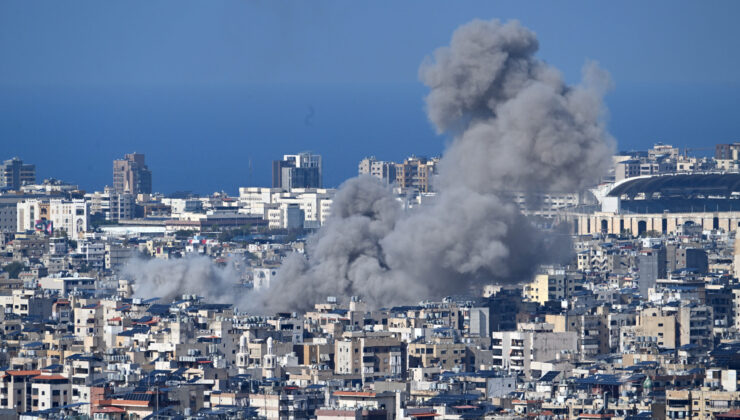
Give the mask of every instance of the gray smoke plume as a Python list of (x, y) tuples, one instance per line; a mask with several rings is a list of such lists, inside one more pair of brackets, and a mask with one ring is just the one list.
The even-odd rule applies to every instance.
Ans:
[(254, 309), (306, 309), (330, 295), (344, 297), (360, 295), (372, 305), (381, 306), (458, 293), (492, 282), (514, 282), (528, 280), (541, 263), (550, 262), (549, 237), (535, 229), (508, 198), (507, 192), (575, 191), (597, 181), (609, 164), (613, 141), (605, 130), (603, 97), (611, 85), (608, 75), (591, 62), (584, 67), (582, 84), (567, 86), (559, 72), (534, 56), (539, 46), (535, 34), (515, 21), (505, 23), (477, 20), (456, 29), (449, 47), (440, 48), (420, 66), (420, 79), (431, 89), (426, 101), (428, 116), (440, 133), (449, 133), (455, 137), (443, 156), (436, 185), (438, 194), (433, 203), (405, 213), (388, 189), (369, 177), (353, 179), (341, 186), (332, 209), (332, 217), (307, 246), (306, 256), (294, 255), (286, 259), (270, 290), (252, 297)]
[(180, 259), (151, 259), (147, 260), (136, 258), (129, 260), (122, 270), (122, 277), (134, 280), (134, 296), (146, 298), (158, 297), (165, 301), (179, 300), (183, 294), (193, 294), (205, 297), (210, 303), (235, 303), (243, 293), (238, 286), (238, 275), (230, 264), (222, 267), (215, 265), (210, 258), (205, 256), (192, 256)]
[(584, 67), (582, 85), (566, 86), (559, 72), (533, 56), (539, 46), (535, 34), (514, 21), (503, 24), (496, 20), (488, 22), (476, 20), (458, 29), (453, 36), (451, 46), (437, 49), (434, 60), (427, 60), (421, 67), (420, 78), (431, 90), (426, 100), (429, 117), (440, 133), (453, 129), (458, 136), (446, 152), (441, 167), (442, 188), (464, 186), (483, 193), (512, 189), (520, 191), (574, 191), (594, 182), (602, 175), (610, 160), (613, 143), (603, 127), (603, 97), (612, 84), (608, 75), (592, 62)]
[(370, 176), (363, 176), (346, 181), (335, 195), (330, 219), (307, 244), (308, 258), (298, 254), (291, 255), (283, 262), (277, 278), (266, 292), (253, 295), (246, 307), (255, 310), (255, 305), (267, 309), (305, 309), (311, 307), (318, 297), (335, 296), (345, 297), (361, 293), (365, 298), (375, 302), (393, 299), (395, 295), (404, 293), (404, 284), (390, 279), (395, 273), (385, 262), (386, 255), (381, 242), (393, 232), (401, 215), (401, 207), (389, 189)]
[(136, 292), (142, 296), (194, 292), (214, 299), (234, 302), (251, 311), (304, 310), (332, 295), (345, 299), (357, 294), (374, 306), (416, 302), (422, 299), (462, 293), (489, 283), (509, 283), (529, 280), (539, 266), (562, 254), (562, 243), (554, 243), (553, 237), (537, 230), (509, 199), (511, 191), (530, 193), (576, 190), (596, 182), (608, 166), (613, 143), (604, 126), (603, 96), (610, 87), (609, 77), (592, 62), (585, 66), (581, 85), (568, 86), (558, 71), (534, 56), (539, 46), (535, 34), (516, 22), (474, 21), (456, 29), (449, 46), (439, 49), (421, 65), (420, 79), (431, 89), (425, 101), (429, 118), (440, 133), (447, 133), (454, 138), (443, 156), (435, 186), (438, 192), (432, 203), (404, 212), (389, 188), (370, 177), (353, 178), (342, 185), (335, 196), (330, 219), (307, 244), (306, 255), (295, 254), (287, 257), (269, 289), (244, 296), (234, 293), (227, 276), (198, 259), (187, 260), (184, 267), (166, 262), (149, 262), (138, 268), (146, 286)]

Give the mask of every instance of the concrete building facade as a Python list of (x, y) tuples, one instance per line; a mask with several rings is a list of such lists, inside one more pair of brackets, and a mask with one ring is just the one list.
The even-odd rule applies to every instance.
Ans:
[(36, 178), (35, 165), (29, 164), (24, 164), (23, 161), (16, 157), (5, 161), (0, 166), (0, 188), (6, 188), (12, 190), (20, 190), (21, 186), (35, 184)]
[(145, 162), (145, 155), (139, 153), (125, 154), (124, 159), (118, 159), (113, 161), (113, 191), (121, 193), (127, 193), (135, 195), (140, 194), (150, 194), (152, 191), (152, 174)]

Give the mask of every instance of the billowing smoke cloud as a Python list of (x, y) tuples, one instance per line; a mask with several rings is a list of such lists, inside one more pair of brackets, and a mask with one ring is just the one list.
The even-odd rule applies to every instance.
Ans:
[(593, 182), (601, 175), (611, 156), (611, 142), (602, 123), (603, 106), (602, 98), (611, 85), (608, 75), (592, 62), (584, 67), (582, 85), (567, 87), (558, 71), (533, 56), (539, 46), (535, 35), (517, 22), (481, 21), (476, 20), (458, 29), (453, 36), (451, 46), (437, 49), (433, 58), (422, 64), (420, 78), (431, 90), (426, 101), (429, 118), (440, 133), (451, 130), (459, 134), (446, 152), (442, 167), (441, 181), (451, 188), (465, 186), (480, 192), (497, 192), (504, 189), (573, 191)]
[(378, 182), (375, 178), (365, 176), (352, 179), (343, 184), (335, 196), (330, 219), (307, 244), (309, 258), (296, 254), (290, 256), (283, 262), (277, 278), (266, 292), (253, 295), (246, 307), (273, 309), (305, 309), (318, 302), (321, 297), (332, 296), (346, 297), (359, 294), (373, 302), (395, 300), (399, 294), (407, 295), (409, 291), (403, 289), (415, 286), (393, 278), (397, 273), (385, 262), (386, 254), (382, 243), (394, 230), (401, 217), (401, 207), (389, 189)]
[(327, 296), (358, 295), (377, 306), (465, 292), (469, 288), (492, 282), (515, 282), (529, 279), (539, 264), (550, 261), (549, 238), (535, 228), (507, 198), (512, 191), (529, 193), (577, 190), (597, 181), (607, 167), (612, 151), (612, 141), (604, 127), (603, 96), (610, 87), (610, 77), (591, 62), (585, 66), (581, 85), (567, 86), (558, 71), (534, 56), (539, 46), (535, 34), (514, 21), (506, 23), (476, 20), (457, 29), (449, 46), (438, 49), (420, 68), (420, 79), (431, 89), (426, 101), (428, 116), (440, 133), (449, 133), (455, 138), (442, 158), (435, 202), (403, 214), (390, 191), (371, 178), (356, 178), (345, 183), (336, 196), (332, 217), (307, 247), (307, 256), (292, 255), (285, 262), (273, 287), (258, 299), (260, 307), (305, 309)]
[(238, 285), (238, 275), (231, 265), (221, 266), (214, 264), (210, 258), (205, 256), (192, 256), (187, 258), (166, 260), (158, 259), (147, 260), (136, 258), (129, 261), (122, 271), (122, 277), (134, 280), (134, 296), (146, 298), (158, 297), (166, 301), (179, 300), (183, 294), (193, 294), (205, 297), (212, 303), (234, 303), (243, 292)]
[[(508, 198), (513, 191), (528, 193), (577, 190), (597, 181), (608, 165), (613, 143), (603, 124), (603, 96), (610, 87), (609, 77), (592, 62), (585, 66), (581, 85), (567, 86), (559, 72), (534, 56), (539, 46), (535, 34), (514, 21), (506, 23), (476, 20), (457, 29), (449, 46), (438, 49), (420, 68), (420, 78), (431, 90), (426, 99), (427, 115), (438, 131), (454, 138), (443, 156), (435, 186), (438, 192), (433, 202), (405, 213), (389, 189), (370, 177), (353, 178), (341, 186), (335, 198), (330, 219), (307, 245), (306, 256), (297, 254), (287, 257), (269, 290), (250, 294), (239, 306), (252, 311), (305, 310), (330, 295), (345, 298), (357, 294), (374, 306), (416, 302), (422, 299), (462, 293), (492, 282), (506, 283), (529, 280), (540, 264), (550, 262), (557, 253), (551, 252), (552, 238), (537, 230)], [(205, 270), (209, 290), (220, 288), (221, 277)], [(186, 270), (179, 284), (202, 291), (205, 286), (192, 284)]]

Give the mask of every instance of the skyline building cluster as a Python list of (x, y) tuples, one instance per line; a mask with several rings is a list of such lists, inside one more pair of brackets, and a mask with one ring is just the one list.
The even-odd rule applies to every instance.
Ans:
[(291, 155), (284, 155), (282, 160), (275, 160), (272, 164), (272, 187), (288, 190), (295, 188), (322, 188), (322, 163), (321, 156), (307, 152)]
[(378, 179), (386, 185), (394, 185), (405, 190), (414, 190), (419, 193), (429, 193), (433, 191), (433, 178), (437, 174), (439, 161), (438, 157), (429, 158), (412, 156), (407, 158), (401, 163), (377, 160), (375, 157), (367, 157), (361, 160), (358, 166), (358, 175), (370, 175)]
[[(180, 7), (163, 26), (160, 13), (81, 13), (80, 5), (24, 20), (24, 8), (13, 6), (1, 33), (13, 41), (7, 67), (7, 138), (14, 142), (0, 159), (0, 420), (594, 420), (740, 420), (740, 142), (727, 142), (733, 123), (711, 107), (711, 98), (732, 93), (731, 87), (691, 89), (698, 77), (726, 82), (736, 76), (718, 73), (734, 50), (717, 41), (734, 30), (731, 13), (708, 15), (669, 6), (638, 21), (613, 7), (608, 16), (620, 25), (619, 40), (603, 30), (578, 39), (572, 50), (598, 51), (574, 78), (572, 51), (560, 58), (569, 42), (541, 43), (537, 33), (560, 33), (570, 21), (591, 27), (605, 12), (568, 7), (554, 29), (541, 21), (535, 31), (516, 19), (477, 18), (456, 27), (446, 43), (427, 49), (466, 8), (450, 15), (364, 10), (360, 17), (332, 10), (332, 25), (325, 25), (323, 6), (315, 13), (270, 12), (272, 5), (211, 10)], [(644, 150), (617, 151), (617, 138), (643, 139), (652, 132), (683, 145), (692, 133), (724, 142), (710, 147), (682, 148), (659, 142)], [(666, 128), (664, 122), (698, 98), (711, 97), (694, 118)], [(653, 113), (635, 112), (634, 104), (656, 92), (673, 102)], [(629, 89), (630, 102), (611, 97), (612, 77), (598, 60), (616, 69), (613, 80), (641, 87)], [(655, 49), (641, 25), (674, 41), (672, 47)], [(607, 103), (635, 115), (612, 124)], [(415, 89), (397, 71), (418, 63)], [(274, 147), (311, 143), (319, 153)], [(613, 66), (624, 49), (636, 63)], [(352, 176), (341, 181), (332, 169), (349, 167)], [(120, 31), (120, 17), (135, 16), (134, 25)], [(692, 56), (675, 53), (683, 44), (700, 51)], [(439, 156), (398, 154), (427, 151), (439, 145)], [(106, 162), (68, 154), (88, 150)], [(36, 178), (43, 175), (77, 174), (80, 179)], [(149, 143), (145, 154), (121, 148)], [(688, 17), (694, 30), (675, 32)]]
[[(283, 263), (308, 251), (309, 235), (330, 221), (335, 189), (242, 187), (234, 198), (222, 192), (203, 197), (115, 191), (113, 187), (87, 193), (55, 179), (0, 193), (0, 379), (0, 415), (37, 419), (82, 416), (117, 419), (186, 416), (217, 418), (414, 419), (423, 418), (548, 419), (731, 418), (740, 407), (740, 282), (740, 246), (736, 238), (740, 210), (733, 207), (738, 175), (711, 158), (689, 169), (676, 168), (614, 180), (623, 161), (615, 158), (612, 173), (587, 191), (537, 196), (539, 208), (530, 209), (532, 197), (514, 194), (509, 198), (539, 224), (569, 224), (572, 256), (556, 264), (541, 266), (532, 277), (467, 289), (449, 297), (419, 295), (419, 300), (376, 305), (340, 290), (325, 290), (325, 298), (305, 303), (308, 309), (280, 308), (280, 295), (317, 296), (314, 290), (297, 290), (279, 274)], [(388, 174), (407, 164), (435, 174), (438, 160), (411, 157), (398, 164), (366, 158), (357, 167), (387, 185), (398, 211), (421, 209), (436, 196), (429, 176), (410, 175), (417, 184), (404, 184)], [(695, 160), (666, 144), (632, 154), (646, 164)], [(322, 159), (316, 154), (284, 155), (283, 162), (317, 170)], [(685, 200), (711, 201), (723, 211), (700, 210), (684, 212)], [(122, 159), (145, 171), (152, 178), (141, 153)], [(644, 204), (661, 213), (641, 213)], [(267, 294), (277, 306), (263, 306)]]

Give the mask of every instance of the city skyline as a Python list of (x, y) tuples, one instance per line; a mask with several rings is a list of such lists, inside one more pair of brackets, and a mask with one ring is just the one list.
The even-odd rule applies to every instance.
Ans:
[(740, 141), (734, 141), (740, 97), (738, 3), (597, 2), (515, 3), (416, 1), (400, 3), (156, 0), (139, 3), (72, 2), (41, 4), (11, 1), (0, 3), (0, 400), (0, 419), (43, 420), (245, 419), (260, 420), (526, 420), (740, 419)]
[[(568, 7), (473, 3), (458, 8), (436, 3), (437, 9), (414, 2), (388, 16), (381, 5), (359, 10), (329, 2), (289, 11), (278, 4), (248, 5), (227, 2), (222, 10), (166, 2), (116, 11), (102, 7), (55, 7), (34, 8), (8, 1), (0, 5), (0, 47), (8, 57), (0, 70), (0, 141), (7, 154), (37, 164), (39, 179), (54, 177), (98, 191), (107, 183), (108, 161), (134, 150), (148, 155), (150, 166), (160, 174), (154, 188), (165, 193), (190, 189), (202, 195), (223, 189), (233, 194), (242, 185), (270, 186), (270, 161), (288, 152), (310, 150), (325, 157), (324, 185), (335, 187), (356, 173), (355, 163), (366, 156), (398, 161), (410, 155), (439, 156), (450, 137), (436, 135), (424, 113), (422, 97), (428, 92), (417, 79), (419, 64), (452, 29), (471, 18), (514, 17), (543, 37), (538, 55), (562, 70), (566, 81), (578, 80), (583, 62), (595, 59), (611, 73), (616, 88), (605, 98), (610, 113), (608, 128), (623, 149), (644, 149), (659, 141), (682, 148), (737, 141), (740, 127), (732, 112), (740, 103), (740, 76), (735, 72), (740, 56), (723, 45), (740, 36), (730, 20), (739, 5), (724, 1), (709, 9), (682, 2), (628, 3), (623, 7), (597, 7), (586, 2), (571, 2)], [(277, 46), (287, 51), (284, 58), (262, 47), (256, 30), (273, 35)], [(117, 16), (124, 15), (140, 26), (140, 35), (126, 32)], [(387, 40), (406, 36), (406, 20), (417, 17), (413, 33), (402, 43), (389, 44)], [(168, 11), (178, 16), (163, 27), (172, 37), (162, 35), (157, 18)], [(371, 37), (373, 19), (384, 22), (385, 33)], [(192, 25), (206, 31), (202, 39), (189, 29)], [(100, 39), (84, 35), (98, 32), (105, 35)], [(67, 165), (83, 156), (84, 164)], [(61, 48), (68, 52), (66, 58), (55, 53)]]

